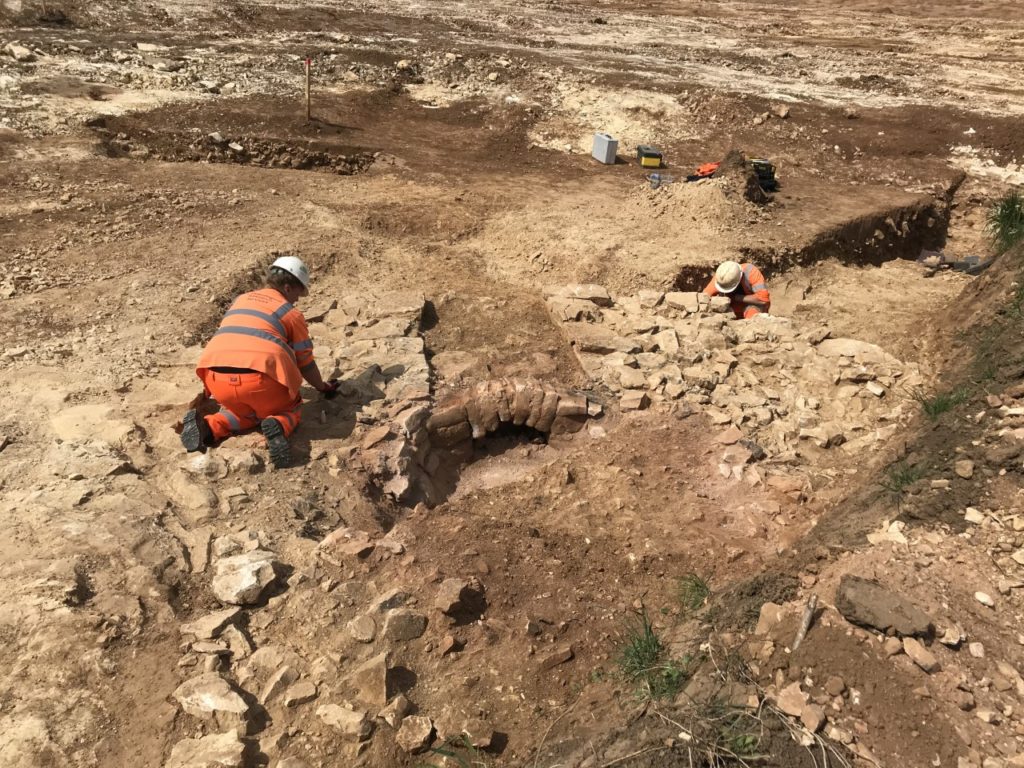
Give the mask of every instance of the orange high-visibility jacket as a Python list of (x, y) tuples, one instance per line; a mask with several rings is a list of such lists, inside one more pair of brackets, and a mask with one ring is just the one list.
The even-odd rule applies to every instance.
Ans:
[(297, 396), (303, 379), (300, 369), (311, 364), (314, 360), (312, 343), (304, 316), (275, 289), (265, 288), (239, 296), (226, 313), (218, 329), (204, 350), (197, 365), (197, 371), (217, 367), (247, 368), (263, 373), (288, 388), (292, 396)]
[[(739, 288), (743, 295), (753, 295), (770, 306), (770, 293), (767, 288), (766, 281), (761, 271), (751, 263), (741, 263), (742, 276)], [(713, 277), (704, 290), (705, 295), (714, 296), (719, 294), (715, 286), (715, 280)], [(738, 302), (733, 302), (733, 310), (737, 311), (737, 304), (742, 311), (743, 305)]]

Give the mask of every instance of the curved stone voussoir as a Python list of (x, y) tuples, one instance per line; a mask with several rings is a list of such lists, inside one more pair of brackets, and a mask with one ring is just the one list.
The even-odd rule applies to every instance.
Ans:
[(586, 417), (588, 414), (588, 402), (585, 396), (578, 394), (565, 393), (560, 395), (556, 411), (556, 415), (560, 417), (563, 416)]
[(462, 403), (433, 411), (427, 420), (426, 425), (429, 432), (436, 432), (445, 428), (454, 427), (458, 426), (469, 421), (465, 406)]
[(473, 438), (478, 439), (482, 438), (487, 434), (486, 423), (486, 416), (479, 397), (471, 397), (465, 404), (465, 408), (471, 428)]
[(531, 393), (529, 405), (529, 413), (525, 422), (526, 427), (535, 428), (541, 416), (543, 402), (545, 394), (543, 387), (536, 385)]
[(541, 432), (550, 432), (557, 414), (557, 407), (560, 397), (557, 391), (552, 389), (545, 392), (541, 406), (540, 415), (535, 424), (535, 429)]
[(497, 408), (497, 413), (499, 421), (503, 423), (511, 422), (512, 418), (511, 406), (507, 394), (507, 383), (504, 379), (491, 382), (488, 388), (495, 401)]
[(468, 421), (452, 426), (440, 428), (431, 435), (432, 443), (438, 447), (443, 448), (449, 448), (463, 442), (470, 440), (473, 436), (473, 431)]
[(532, 382), (521, 380), (516, 380), (512, 382), (514, 393), (512, 400), (512, 423), (520, 427), (525, 424), (530, 414), (531, 400), (534, 390)]

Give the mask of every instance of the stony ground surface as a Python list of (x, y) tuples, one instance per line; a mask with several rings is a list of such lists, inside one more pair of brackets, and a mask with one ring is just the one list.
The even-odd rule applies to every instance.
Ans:
[[(1010, 2), (932, 3), (910, 9), (879, 2), (578, 2), (138, 3), (1, 1), (0, 14), (0, 397), (10, 405), (0, 417), (0, 758), (9, 766), (523, 766), (863, 765), (998, 768), (1024, 764), (1022, 431), (1021, 254), (1009, 254), (979, 279), (914, 263), (924, 248), (956, 257), (995, 255), (983, 229), (988, 203), (1024, 179), (1024, 27)], [(305, 310), (322, 369), (344, 381), (340, 398), (327, 401), (309, 391), (292, 470), (270, 472), (259, 438), (239, 437), (203, 455), (183, 455), (174, 427), (199, 390), (192, 366), (224, 309), (280, 251), (302, 255), (316, 276)], [(754, 259), (772, 284), (773, 316), (741, 324), (697, 294), (720, 258)], [(775, 162), (782, 186), (769, 200), (752, 201), (734, 177), (684, 184), (687, 173), (733, 148)], [(673, 181), (655, 188), (633, 159), (638, 143), (663, 149)], [(620, 163), (602, 167), (587, 156), (594, 130), (618, 136)], [(627, 663), (646, 617), (657, 646), (639, 673)], [(304, 119), (302, 59), (313, 60), (313, 121)], [(931, 420), (921, 409), (936, 395), (955, 395), (953, 408)]]

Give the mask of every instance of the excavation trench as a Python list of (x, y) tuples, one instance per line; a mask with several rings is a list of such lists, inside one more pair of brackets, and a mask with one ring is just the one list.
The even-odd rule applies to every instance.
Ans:
[[(946, 242), (950, 213), (949, 202), (961, 182), (958, 178), (947, 191), (945, 200), (923, 197), (909, 204), (887, 208), (855, 218), (821, 232), (803, 246), (774, 248), (752, 246), (739, 248), (742, 260), (756, 264), (770, 280), (791, 268), (805, 266), (831, 259), (850, 265), (877, 265), (897, 259), (917, 259), (923, 250), (940, 250)], [(684, 265), (677, 274), (673, 286), (678, 291), (700, 291), (707, 284), (709, 269), (707, 265)]]
[(245, 165), (267, 168), (325, 172), (341, 175), (352, 175), (364, 172), (373, 164), (375, 157), (373, 153), (353, 149), (343, 150), (322, 148), (311, 142), (304, 145), (276, 138), (213, 133), (161, 131), (144, 128), (128, 131), (111, 128), (106, 118), (100, 118), (90, 123), (98, 135), (102, 152), (108, 157), (171, 162), (198, 162)]

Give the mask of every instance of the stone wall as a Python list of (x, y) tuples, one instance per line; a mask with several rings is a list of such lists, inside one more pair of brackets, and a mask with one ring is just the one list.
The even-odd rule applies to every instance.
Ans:
[(546, 305), (594, 386), (618, 397), (621, 411), (639, 410), (654, 406), (673, 410), (678, 402), (703, 411), (714, 425), (737, 428), (739, 437), (755, 444), (743, 450), (727, 450), (721, 466), (723, 475), (758, 479), (745, 466), (767, 456), (777, 461), (795, 460), (810, 450), (838, 448), (856, 452), (893, 433), (910, 400), (905, 393), (922, 383), (916, 366), (902, 363), (876, 345), (852, 339), (833, 339), (826, 325), (805, 326), (789, 318), (761, 315), (749, 320), (735, 320), (727, 299), (694, 292), (641, 291), (634, 296), (612, 297), (601, 285), (570, 285), (547, 289)]

